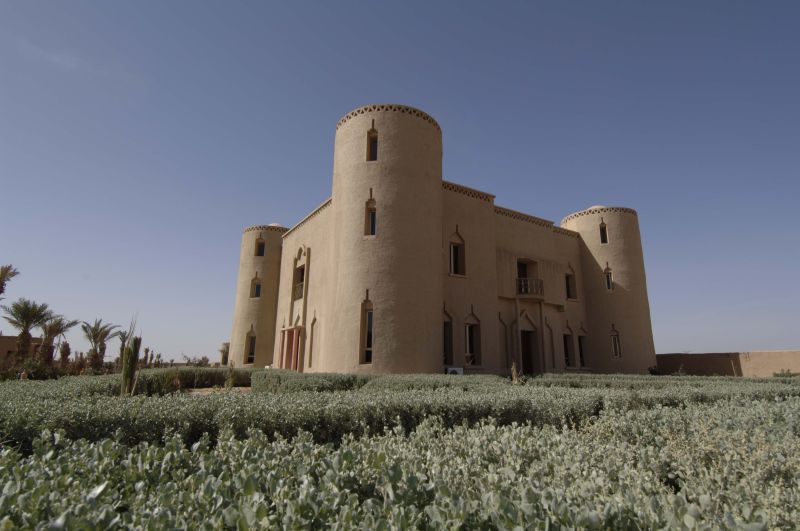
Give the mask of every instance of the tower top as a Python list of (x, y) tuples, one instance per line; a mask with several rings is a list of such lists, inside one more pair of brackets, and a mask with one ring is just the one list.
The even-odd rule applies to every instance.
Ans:
[(422, 119), (432, 125), (441, 133), (441, 129), (436, 120), (426, 113), (418, 109), (408, 106), (397, 104), (369, 104), (357, 108), (353, 110), (340, 119), (336, 127), (337, 130), (348, 121), (356, 116), (371, 112), (397, 112), (414, 116)]

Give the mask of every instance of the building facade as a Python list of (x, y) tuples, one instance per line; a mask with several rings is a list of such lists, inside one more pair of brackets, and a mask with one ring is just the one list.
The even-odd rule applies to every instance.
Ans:
[(275, 224), (249, 227), (243, 233), (229, 360), (236, 366), (277, 367), (307, 372), (432, 373), (444, 372), (508, 373), (513, 363), (523, 373), (578, 371), (644, 373), (656, 364), (637, 212), (629, 208), (597, 206), (569, 215), (557, 227), (553, 222), (495, 205), (494, 195), (442, 180), (442, 132), (436, 121), (424, 112), (406, 106), (389, 104), (359, 107), (342, 118), (336, 126), (332, 196), (290, 229)]

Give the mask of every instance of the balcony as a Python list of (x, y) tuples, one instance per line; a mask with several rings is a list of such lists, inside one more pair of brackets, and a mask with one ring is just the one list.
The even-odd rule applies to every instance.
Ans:
[(544, 295), (543, 279), (529, 278), (517, 278), (516, 281), (517, 294), (527, 296), (543, 297)]
[(303, 298), (304, 292), (304, 282), (299, 282), (293, 286), (292, 299), (293, 300), (298, 300)]

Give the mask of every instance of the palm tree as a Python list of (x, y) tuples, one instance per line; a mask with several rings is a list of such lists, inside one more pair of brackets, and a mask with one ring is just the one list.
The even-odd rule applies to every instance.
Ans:
[(56, 339), (62, 338), (67, 331), (80, 323), (76, 320), (68, 320), (59, 315), (53, 315), (44, 323), (40, 325), (42, 333), (42, 343), (39, 348), (40, 356), (43, 363), (47, 365), (52, 365), (55, 349), (54, 343)]
[(9, 264), (7, 265), (0, 266), (0, 296), (5, 292), (5, 287), (7, 282), (19, 274), (19, 271), (11, 265)]
[(115, 335), (120, 341), (118, 360), (115, 364), (118, 362), (122, 365), (124, 358), (124, 353), (129, 335), (129, 331), (121, 330)]
[(31, 336), (30, 331), (34, 328), (42, 325), (53, 316), (46, 303), (40, 304), (24, 298), (22, 298), (8, 306), (1, 306), (6, 315), (4, 317), (12, 326), (20, 331), (17, 342), (17, 350), (16, 352), (17, 362), (21, 363), (30, 352), (31, 342)]
[(103, 323), (101, 319), (96, 319), (92, 325), (87, 322), (83, 322), (81, 326), (85, 336), (90, 344), (89, 358), (89, 362), (92, 368), (99, 371), (102, 367), (106, 349), (106, 342), (111, 339), (117, 336), (120, 332), (113, 332), (119, 326), (108, 323)]

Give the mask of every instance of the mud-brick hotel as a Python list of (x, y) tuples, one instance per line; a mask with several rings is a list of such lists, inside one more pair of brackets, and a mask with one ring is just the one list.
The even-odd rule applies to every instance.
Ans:
[(413, 108), (392, 103), (362, 106), (342, 117), (336, 127), (331, 197), (290, 228), (276, 224), (248, 227), (243, 233), (229, 358), (235, 366), (276, 367), (305, 372), (391, 373), (509, 373), (512, 363), (526, 374), (575, 371), (644, 373), (656, 363), (639, 225), (636, 210), (614, 206), (594, 206), (566, 216), (560, 224), (496, 205), (494, 195), (442, 179), (442, 129), (430, 115)]

